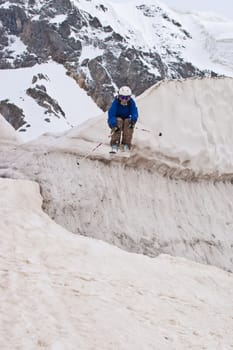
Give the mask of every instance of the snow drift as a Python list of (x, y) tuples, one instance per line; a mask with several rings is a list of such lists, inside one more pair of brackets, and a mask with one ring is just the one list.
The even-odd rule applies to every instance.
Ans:
[[(233, 123), (233, 78), (206, 78), (204, 79), (194, 79), (165, 81), (156, 85), (149, 89), (137, 99), (140, 118), (135, 130), (134, 139), (134, 145), (128, 165), (150, 169), (158, 170), (166, 175), (179, 178), (183, 177), (187, 179), (208, 177), (223, 179), (224, 175), (231, 178), (233, 171), (233, 154), (232, 145)], [(44, 138), (40, 139), (52, 149), (67, 150), (71, 148), (78, 153), (91, 159), (101, 159), (108, 160), (108, 152), (106, 147), (109, 143), (109, 131), (106, 121), (106, 114), (102, 116), (88, 121), (79, 128), (75, 128), (55, 140)], [(102, 144), (93, 153), (92, 149), (100, 143)]]
[[(230, 114), (231, 79), (212, 79), (165, 82), (150, 89), (137, 100), (140, 111), (140, 120), (135, 131), (134, 147), (130, 158), (123, 158), (121, 154), (113, 158), (109, 155), (109, 131), (106, 121), (106, 115), (89, 121), (77, 129), (73, 129), (65, 134), (47, 134), (37, 140), (13, 149), (1, 146), (0, 160), (4, 166), (0, 171), (0, 176), (31, 179), (39, 182), (44, 200), (43, 207), (50, 217), (72, 232), (100, 239), (132, 252), (155, 256), (164, 253), (188, 258), (198, 262), (211, 264), (233, 272), (232, 248), (233, 244), (232, 232), (233, 188), (231, 183), (232, 173), (228, 172), (232, 166), (226, 155), (232, 156), (230, 144), (230, 132), (232, 125)], [(209, 88), (209, 98), (205, 101), (203, 97)]]
[(127, 253), (99, 241), (73, 235), (54, 223), (41, 209), (42, 200), (37, 183), (28, 181), (0, 179), (0, 237), (1, 241), (0, 288), (1, 311), (0, 326), (0, 349), (37, 349), (41, 348), (55, 350), (122, 349), (161, 349), (165, 350), (178, 349), (229, 349), (233, 343), (232, 329), (233, 323), (232, 275), (214, 267), (204, 266), (182, 259), (174, 258), (164, 255), (154, 259), (139, 255)]
[(5, 142), (16, 143), (16, 144), (22, 142), (21, 138), (20, 137), (16, 132), (14, 128), (6, 121), (4, 117), (0, 114), (0, 132), (1, 142)]
[(220, 174), (233, 172), (233, 156), (232, 145), (233, 123), (233, 78), (207, 78), (205, 79), (192, 79), (181, 81), (168, 81), (161, 84), (150, 89), (142, 95), (138, 102), (141, 113), (141, 118), (144, 124), (145, 128), (151, 131), (148, 140), (148, 144), (143, 145), (141, 151), (145, 153), (147, 147), (155, 153), (158, 149), (165, 156), (173, 159), (182, 167), (187, 167), (192, 169), (196, 172), (209, 173), (219, 172)]

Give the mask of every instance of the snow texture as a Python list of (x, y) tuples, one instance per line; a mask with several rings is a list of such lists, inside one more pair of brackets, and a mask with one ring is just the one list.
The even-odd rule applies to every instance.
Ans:
[(17, 134), (15, 131), (15, 130), (5, 119), (0, 113), (0, 134), (1, 142), (12, 143), (16, 143), (22, 142), (21, 138)]
[(0, 335), (0, 347), (5, 350), (16, 349), (86, 350), (91, 349), (165, 349), (231, 349), (233, 342), (232, 330), (233, 324), (232, 274), (210, 266), (205, 266), (182, 259), (164, 255), (154, 259), (141, 255), (127, 253), (100, 241), (73, 235), (56, 224), (41, 210), (42, 200), (37, 183), (19, 180), (0, 179), (0, 209), (1, 261), (0, 298), (1, 302)]
[[(109, 155), (109, 132), (105, 114), (63, 134), (47, 134), (34, 141), (22, 145), (16, 148), (2, 145), (0, 156), (2, 166), (0, 176), (6, 177), (35, 180), (40, 184), (44, 201), (43, 206), (49, 216), (71, 232), (103, 240), (129, 251), (154, 256), (163, 253), (185, 257), (201, 263), (214, 265), (233, 272), (232, 249), (233, 245), (232, 234), (232, 195), (232, 165), (230, 160), (232, 156), (231, 140), (232, 120), (231, 116), (232, 78), (220, 78), (218, 79), (193, 79), (182, 81), (168, 81), (153, 87), (144, 93), (137, 101), (140, 113), (140, 120), (137, 124), (133, 141), (133, 148), (129, 157), (122, 157), (120, 152), (117, 157)], [(208, 90), (208, 106), (206, 103)]]

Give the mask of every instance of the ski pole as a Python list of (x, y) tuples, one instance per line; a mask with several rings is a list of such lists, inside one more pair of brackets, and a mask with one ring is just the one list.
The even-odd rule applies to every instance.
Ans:
[(89, 152), (84, 156), (82, 157), (79, 163), (77, 160), (77, 165), (80, 165), (80, 162), (81, 162), (89, 157), (91, 153), (95, 152), (96, 148), (97, 150), (102, 144), (103, 146), (103, 142), (101, 142), (96, 146)]
[[(105, 143), (101, 142), (96, 146), (84, 156), (81, 158), (80, 162), (77, 161), (77, 165), (79, 165), (81, 161), (85, 160), (86, 159), (90, 156), (90, 154), (96, 151), (96, 149), (97, 149)], [(111, 134), (107, 136), (109, 137), (108, 138), (112, 137), (111, 136)]]
[(138, 130), (148, 132), (152, 132), (149, 130), (144, 128), (134, 127)]
[[(151, 133), (152, 131), (144, 128), (140, 128), (136, 127), (137, 130), (143, 131)], [(162, 132), (158, 132), (160, 133), (157, 135), (161, 137), (163, 135)]]

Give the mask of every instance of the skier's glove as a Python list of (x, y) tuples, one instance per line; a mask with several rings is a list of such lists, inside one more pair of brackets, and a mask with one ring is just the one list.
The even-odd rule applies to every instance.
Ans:
[(119, 127), (113, 127), (111, 130), (111, 132), (112, 134), (120, 130)]

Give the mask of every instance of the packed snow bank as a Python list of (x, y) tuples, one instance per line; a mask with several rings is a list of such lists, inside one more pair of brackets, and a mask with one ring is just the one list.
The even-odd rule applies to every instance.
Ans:
[[(203, 79), (194, 79), (165, 81), (152, 87), (137, 99), (140, 117), (135, 129), (132, 152), (130, 159), (124, 160), (116, 156), (115, 161), (125, 162), (129, 165), (158, 170), (165, 175), (190, 179), (197, 177), (204, 177), (208, 175), (221, 179), (228, 174), (231, 178), (233, 170), (233, 151), (232, 146), (233, 124), (233, 78), (207, 78)], [(50, 135), (44, 136), (34, 143), (44, 144), (50, 151), (63, 150), (67, 152), (76, 152), (82, 157), (112, 161), (108, 154), (109, 137), (110, 131), (107, 125), (107, 115), (105, 114), (100, 117), (88, 121), (78, 128), (74, 128), (63, 135), (54, 137)]]
[(138, 101), (139, 108), (141, 112), (141, 118), (145, 128), (151, 131), (147, 144), (141, 145), (139, 137), (135, 140), (141, 147), (142, 152), (150, 155), (145, 150), (149, 147), (153, 154), (157, 149), (164, 155), (168, 157), (173, 158), (182, 166), (190, 167), (196, 171), (200, 171), (205, 173), (218, 171), (220, 173), (233, 172), (233, 152), (232, 145), (233, 123), (233, 78), (206, 78), (204, 79), (190, 79), (179, 81), (166, 81), (146, 91)]
[[(187, 258), (199, 262), (214, 265), (233, 272), (232, 249), (233, 245), (232, 234), (233, 221), (232, 216), (233, 207), (232, 203), (233, 189), (231, 182), (216, 182), (211, 179), (231, 179), (233, 174), (195, 172), (188, 163), (183, 165), (178, 157), (171, 157), (170, 153), (176, 152), (178, 148), (186, 147), (188, 156), (193, 151), (195, 143), (199, 147), (198, 139), (207, 135), (198, 126), (199, 116), (191, 118), (192, 128), (188, 125), (189, 115), (182, 110), (187, 102), (183, 101), (184, 105), (177, 106), (181, 112), (177, 113), (175, 108), (174, 119), (179, 121), (170, 126), (165, 123), (171, 121), (170, 114), (166, 105), (163, 112), (159, 106), (158, 98), (165, 98), (163, 85), (167, 87), (167, 95), (175, 101), (178, 86), (185, 97), (184, 82), (166, 82), (148, 90), (138, 101), (141, 116), (135, 132), (134, 147), (130, 158), (114, 157), (109, 156), (109, 131), (106, 121), (106, 115), (89, 121), (81, 127), (59, 135), (45, 135), (32, 143), (25, 144), (15, 149), (1, 145), (0, 160), (1, 165), (0, 176), (34, 180), (40, 183), (44, 200), (43, 205), (47, 213), (59, 223), (74, 233), (101, 239), (126, 250), (152, 256), (164, 253)], [(181, 133), (173, 145), (170, 137), (165, 137), (163, 142), (157, 143), (168, 133)], [(188, 182), (180, 181), (180, 178), (192, 179), (200, 176), (208, 181)], [(206, 81), (187, 81), (187, 86), (206, 83)], [(150, 107), (154, 109), (156, 103), (159, 113), (154, 115), (150, 114)], [(198, 137), (192, 139), (192, 129), (197, 130)], [(222, 130), (213, 124), (216, 136)], [(184, 142), (185, 131), (189, 134), (190, 141)], [(204, 161), (200, 153), (200, 164), (203, 168)], [(222, 133), (229, 133), (225, 124)], [(204, 153), (210, 150), (202, 145)], [(219, 80), (227, 85), (229, 80)], [(190, 96), (190, 106), (193, 107), (193, 101)], [(180, 130), (182, 120), (185, 127)], [(225, 101), (220, 102), (225, 109)], [(211, 165), (217, 160), (213, 157)], [(159, 131), (163, 136), (156, 136)], [(194, 159), (190, 155), (190, 163)], [(169, 176), (162, 178), (160, 174)], [(217, 84), (214, 78), (212, 84)], [(222, 148), (226, 149), (224, 141)], [(176, 177), (175, 181), (169, 177)], [(201, 110), (208, 107), (204, 105)], [(222, 150), (216, 145), (218, 151)]]
[(103, 157), (100, 162), (87, 159), (80, 160), (74, 150), (49, 152), (42, 146), (37, 150), (33, 147), (25, 150), (21, 147), (1, 147), (0, 158), (0, 177), (33, 180), (39, 183), (43, 200), (43, 207), (47, 214), (59, 224), (74, 233), (102, 240), (126, 250), (154, 257), (164, 253), (189, 259), (202, 263), (214, 265), (233, 272), (233, 262), (232, 255), (233, 239), (232, 235), (233, 223), (232, 213), (233, 209), (233, 185), (229, 182), (202, 181), (192, 182), (170, 179), (154, 172), (145, 170), (141, 165), (136, 169), (124, 165), (122, 160), (118, 163), (105, 164)]
[(1, 349), (37, 349), (42, 347), (49, 349), (87, 350), (92, 349), (151, 349), (158, 348), (162, 350), (179, 349), (213, 349), (220, 348), (229, 349), (233, 343), (233, 301), (232, 296), (233, 282), (232, 275), (216, 268), (202, 265), (164, 255), (154, 259), (142, 255), (130, 254), (102, 242), (83, 237), (73, 235), (54, 223), (41, 209), (42, 200), (37, 183), (28, 181), (0, 179), (0, 236), (1, 240), (0, 289), (1, 311), (0, 344)]
[(9, 143), (18, 143), (22, 142), (21, 138), (18, 136), (14, 128), (6, 121), (4, 117), (0, 114), (0, 142)]

